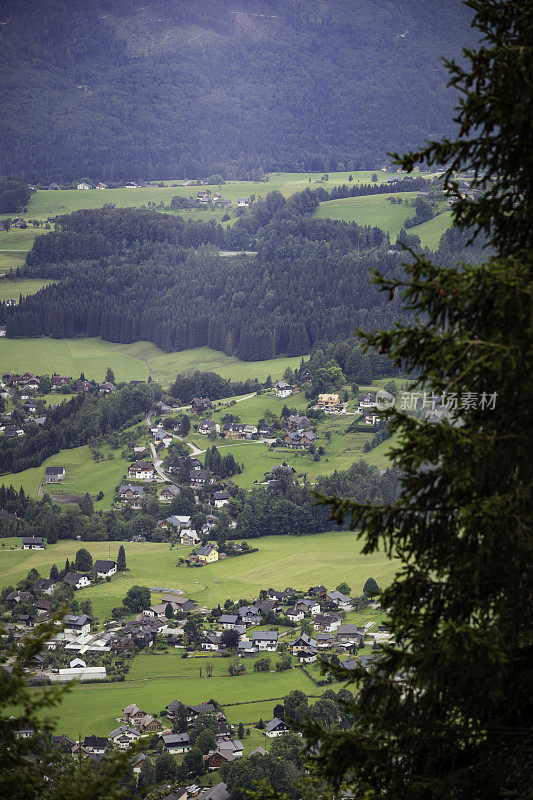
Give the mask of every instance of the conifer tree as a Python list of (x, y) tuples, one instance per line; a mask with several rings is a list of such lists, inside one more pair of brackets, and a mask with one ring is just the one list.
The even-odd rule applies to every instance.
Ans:
[[(311, 721), (305, 726), (309, 744), (320, 751), (314, 766), (323, 777), (350, 788), (356, 798), (459, 800), (524, 797), (531, 792), (531, 632), (532, 628), (531, 541), (532, 462), (531, 458), (533, 241), (533, 153), (531, 128), (533, 12), (531, 5), (520, 1), (468, 0), (483, 41), (477, 50), (465, 51), (465, 65), (447, 62), (452, 84), (460, 91), (458, 139), (433, 143), (399, 160), (406, 171), (419, 162), (447, 165), (443, 182), (458, 197), (452, 211), (456, 224), (474, 237), (485, 237), (491, 246), (485, 264), (441, 267), (413, 254), (404, 277), (377, 281), (391, 299), (396, 292), (415, 313), (414, 323), (363, 337), (367, 345), (387, 354), (400, 368), (414, 371), (420, 393), (448, 406), (448, 418), (438, 424), (412, 417), (399, 407), (389, 412), (389, 424), (398, 442), (391, 452), (403, 474), (399, 502), (378, 506), (324, 497), (338, 520), (348, 516), (369, 554), (382, 547), (400, 562), (396, 579), (379, 597), (389, 614), (393, 644), (383, 647), (370, 681), (364, 669), (354, 671), (360, 690), (351, 710), (356, 723), (347, 731), (327, 731)], [(471, 167), (474, 171), (468, 197), (463, 197), (455, 175)]]
[(59, 572), (57, 567), (55, 563), (54, 563), (51, 568), (50, 570), (49, 579), (55, 581), (59, 580)]
[(127, 569), (126, 560), (126, 554), (124, 546), (120, 545), (118, 552), (117, 559), (117, 571), (123, 571)]

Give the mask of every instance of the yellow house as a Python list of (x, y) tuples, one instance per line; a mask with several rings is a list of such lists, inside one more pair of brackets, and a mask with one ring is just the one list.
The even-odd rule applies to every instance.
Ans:
[(340, 398), (338, 394), (319, 394), (318, 399), (318, 406), (325, 410), (335, 410), (339, 407), (340, 403)]
[(218, 561), (219, 555), (217, 549), (211, 545), (207, 545), (198, 549), (197, 554), (199, 562), (200, 561), (203, 563), (210, 563)]

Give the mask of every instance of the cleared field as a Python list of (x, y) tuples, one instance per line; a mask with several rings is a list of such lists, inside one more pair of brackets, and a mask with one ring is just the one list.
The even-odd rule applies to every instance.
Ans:
[(445, 231), (452, 226), (452, 220), (451, 211), (444, 211), (432, 219), (420, 225), (411, 228), (409, 232), (414, 233), (420, 237), (422, 245), (434, 250), (438, 248), (440, 240)]
[[(81, 590), (76, 595), (78, 599), (91, 598), (96, 616), (101, 620), (110, 616), (111, 609), (121, 604), (122, 599), (130, 587), (135, 584), (181, 590), (199, 603), (211, 607), (228, 598), (237, 599), (256, 597), (260, 587), (284, 588), (289, 585), (304, 589), (322, 582), (330, 588), (345, 579), (355, 594), (361, 593), (364, 583), (369, 576), (374, 577), (380, 586), (389, 584), (397, 565), (383, 554), (361, 555), (361, 546), (355, 534), (350, 532), (332, 532), (313, 536), (272, 536), (255, 539), (249, 542), (258, 548), (258, 552), (208, 565), (199, 569), (175, 566), (178, 558), (188, 552), (190, 548), (171, 549), (168, 544), (146, 543), (125, 543), (128, 570), (113, 577), (111, 581)], [(53, 563), (64, 564), (67, 557), (72, 560), (80, 546), (78, 542), (61, 541), (43, 551), (0, 550), (0, 586), (13, 585), (26, 576), (30, 568), (35, 568), (43, 575), (48, 575)], [(84, 544), (95, 558), (114, 557), (118, 549), (118, 542), (91, 542)]]
[[(386, 194), (365, 196), (328, 201), (321, 203), (314, 213), (314, 217), (342, 220), (356, 223), (363, 226), (368, 225), (377, 226), (391, 235), (391, 243), (394, 243), (395, 238), (400, 231), (406, 218), (413, 215), (414, 210), (403, 203), (390, 203), (390, 198), (397, 195)], [(416, 197), (417, 192), (406, 192), (399, 195), (401, 198), (410, 200)]]
[[(407, 192), (399, 194), (381, 194), (341, 199), (322, 202), (313, 215), (318, 218), (327, 218), (355, 222), (360, 225), (366, 225), (377, 226), (389, 233), (393, 244), (404, 223), (406, 218), (414, 214), (414, 209), (404, 203), (391, 203), (390, 198), (400, 198), (404, 200), (411, 200), (416, 197), (417, 192)], [(449, 211), (445, 211), (423, 225), (412, 227), (409, 231), (420, 236), (422, 245), (435, 249), (443, 232), (451, 225), (451, 216)], [(442, 202), (439, 207), (446, 207)]]
[[(63, 466), (66, 471), (66, 478), (60, 485), (45, 484), (44, 492), (51, 495), (68, 494), (83, 495), (87, 492), (92, 496), (96, 508), (107, 510), (111, 508), (115, 488), (130, 465), (120, 455), (120, 450), (114, 451), (106, 445), (100, 448), (107, 460), (97, 462), (93, 460), (88, 445), (62, 451), (46, 459), (41, 466), (28, 469), (18, 473), (10, 473), (0, 477), (0, 482), (18, 488), (22, 486), (26, 492), (32, 496), (36, 495), (39, 484), (44, 477), (46, 466)], [(100, 491), (104, 491), (104, 498), (96, 503), (95, 495)]]
[(6, 278), (0, 281), (0, 301), (4, 301), (9, 298), (13, 298), (18, 302), (20, 295), (24, 296), (34, 294), (44, 287), (56, 281), (48, 279), (12, 279)]
[[(237, 697), (241, 702), (252, 701), (265, 701), (269, 698), (282, 698), (294, 688), (317, 695), (323, 691), (322, 687), (318, 687), (299, 669), (273, 673), (255, 673), (251, 671), (240, 677), (187, 678), (189, 677), (149, 679), (117, 683), (77, 685), (65, 696), (61, 704), (52, 716), (56, 719), (56, 731), (83, 737), (90, 734), (105, 735), (116, 726), (116, 720), (125, 706), (134, 702), (151, 714), (159, 712), (175, 698), (190, 704), (196, 704), (214, 697), (221, 704), (234, 702)], [(258, 719), (258, 703), (251, 702), (252, 716)], [(231, 719), (239, 709), (245, 710), (247, 705), (232, 707)], [(275, 703), (270, 700), (268, 706), (271, 710)], [(266, 703), (260, 711), (267, 709)], [(227, 667), (228, 660), (224, 659)]]
[(117, 381), (138, 380), (147, 379), (148, 375), (165, 385), (173, 381), (178, 373), (185, 373), (197, 370), (216, 372), (226, 378), (237, 380), (257, 377), (263, 381), (269, 373), (274, 380), (281, 377), (288, 365), (293, 369), (299, 365), (301, 357), (275, 359), (256, 362), (243, 362), (238, 359), (206, 347), (170, 353), (165, 353), (152, 343), (140, 341), (130, 345), (122, 345), (104, 341), (98, 338), (52, 339), (45, 337), (24, 339), (1, 339), (0, 344), (0, 361), (3, 370), (23, 371), (27, 370), (39, 374), (55, 372), (77, 378), (82, 371), (87, 378), (103, 380), (108, 366), (113, 369)]

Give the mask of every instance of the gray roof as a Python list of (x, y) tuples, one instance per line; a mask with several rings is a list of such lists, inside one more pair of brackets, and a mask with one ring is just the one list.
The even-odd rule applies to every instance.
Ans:
[(288, 728), (287, 724), (282, 720), (276, 717), (275, 717), (266, 724), (265, 730), (268, 732), (274, 730), (280, 726), (285, 726), (283, 727)]
[(273, 640), (277, 641), (278, 637), (278, 631), (255, 631), (252, 635), (252, 640)]
[(211, 789), (206, 789), (200, 796), (200, 800), (229, 800), (230, 795), (228, 791), (225, 783), (222, 782), (217, 784)]
[(174, 745), (187, 744), (191, 741), (188, 733), (170, 733), (168, 734), (163, 734), (161, 737), (165, 745), (170, 746)]

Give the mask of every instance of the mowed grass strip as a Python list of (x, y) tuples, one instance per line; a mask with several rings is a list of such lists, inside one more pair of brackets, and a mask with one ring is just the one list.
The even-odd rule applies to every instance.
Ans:
[[(179, 557), (190, 552), (190, 548), (180, 547), (176, 550), (166, 543), (125, 543), (128, 571), (117, 574), (109, 581), (76, 592), (77, 600), (91, 599), (96, 616), (102, 621), (111, 615), (112, 608), (119, 606), (131, 585), (138, 584), (165, 589), (178, 589), (201, 605), (213, 607), (229, 598), (233, 600), (256, 597), (261, 588), (285, 588), (290, 585), (298, 589), (305, 589), (321, 583), (332, 589), (344, 580), (350, 585), (354, 594), (360, 594), (367, 577), (374, 577), (380, 586), (387, 586), (394, 576), (397, 564), (382, 553), (361, 555), (361, 544), (354, 533), (342, 531), (308, 536), (269, 536), (248, 540), (251, 545), (258, 548), (258, 552), (210, 564), (198, 569), (176, 566)], [(35, 568), (46, 577), (53, 563), (63, 566), (67, 557), (72, 561), (81, 545), (89, 550), (94, 558), (116, 558), (120, 542), (86, 542), (82, 544), (65, 539), (40, 551), (0, 551), (0, 586), (13, 585), (25, 577), (30, 569)], [(152, 602), (159, 602), (160, 595), (153, 593)]]
[(257, 362), (244, 362), (218, 351), (205, 347), (170, 353), (165, 353), (152, 343), (145, 342), (123, 345), (104, 341), (99, 338), (52, 339), (47, 337), (22, 339), (1, 339), (0, 344), (0, 360), (4, 371), (29, 371), (39, 374), (50, 374), (54, 372), (76, 378), (83, 372), (87, 378), (103, 381), (108, 365), (112, 368), (117, 381), (146, 380), (149, 375), (167, 387), (179, 373), (184, 374), (196, 371), (211, 371), (233, 380), (243, 380), (256, 377), (263, 381), (269, 373), (274, 380), (280, 378), (287, 367), (296, 368), (302, 357), (281, 358)]

